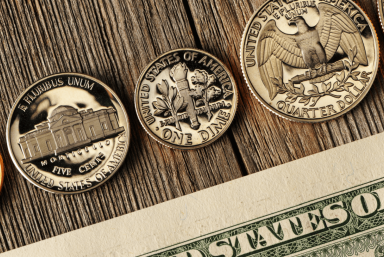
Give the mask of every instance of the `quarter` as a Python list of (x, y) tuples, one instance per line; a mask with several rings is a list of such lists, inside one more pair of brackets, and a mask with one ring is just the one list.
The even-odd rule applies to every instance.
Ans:
[(270, 110), (281, 117), (300, 122), (323, 122), (340, 116), (351, 110), (365, 97), (372, 85), (376, 75), (379, 61), (379, 49), (377, 36), (373, 26), (366, 14), (352, 1), (347, 0), (339, 1), (323, 1), (319, 0), (303, 1), (268, 0), (253, 15), (246, 26), (241, 43), (241, 63), (244, 76), (249, 88), (259, 101)]
[(121, 102), (115, 93), (101, 81), (86, 75), (71, 73), (62, 73), (43, 78), (35, 83), (23, 92), (14, 104), (8, 120), (6, 135), (8, 148), (14, 164), (25, 178), (35, 185), (51, 193), (70, 194), (84, 192), (100, 185), (109, 179), (121, 166), (127, 154), (130, 140), (130, 129), (128, 116)]
[(238, 99), (238, 91), (234, 80), (230, 72), (221, 61), (207, 52), (195, 49), (178, 49), (163, 54), (150, 63), (142, 73), (138, 81), (135, 92), (135, 105), (137, 114), (144, 129), (157, 141), (169, 147), (180, 149), (194, 149), (203, 147), (213, 142), (223, 135), (232, 122), (236, 112)]

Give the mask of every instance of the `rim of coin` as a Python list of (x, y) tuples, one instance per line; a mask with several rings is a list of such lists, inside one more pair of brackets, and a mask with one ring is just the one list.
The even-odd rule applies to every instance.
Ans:
[[(130, 122), (129, 117), (122, 102), (115, 92), (108, 86), (100, 80), (88, 75), (79, 73), (69, 73), (58, 73), (47, 76), (42, 78), (35, 82), (27, 88), (22, 92), (14, 103), (8, 118), (7, 124), (6, 133), (7, 146), (10, 153), (11, 158), (14, 164), (21, 174), (31, 183), (37, 187), (51, 193), (59, 194), (64, 195), (69, 195), (83, 193), (89, 191), (98, 187), (108, 181), (121, 168), (128, 153), (130, 145), (131, 137), (131, 133)], [(92, 185), (83, 189), (84, 183), (79, 181), (74, 181), (71, 186), (74, 187), (74, 183), (76, 183), (76, 190), (72, 191), (65, 191), (69, 188), (67, 183), (66, 189), (56, 190), (58, 189), (52, 189), (39, 183), (31, 178), (23, 169), (20, 165), (19, 161), (15, 158), (14, 148), (12, 147), (11, 132), (11, 125), (13, 116), (17, 107), (19, 106), (20, 102), (27, 92), (29, 94), (31, 89), (43, 82), (55, 78), (60, 79), (59, 76), (65, 77), (72, 76), (72, 82), (75, 77), (80, 77), (88, 80), (95, 83), (100, 85), (108, 96), (110, 100), (110, 106), (103, 105), (99, 101), (99, 109), (93, 110), (94, 107), (89, 107), (90, 109), (79, 111), (75, 108), (77, 112), (75, 115), (79, 115), (83, 112), (93, 115), (101, 110), (104, 112), (104, 110), (110, 110), (112, 114), (110, 112), (108, 117), (112, 116), (116, 117), (115, 124), (113, 125), (114, 121), (109, 120), (108, 126), (110, 125), (109, 131), (112, 129), (114, 134), (109, 135), (102, 137), (96, 138), (96, 134), (92, 135), (97, 139), (104, 139), (110, 142), (114, 139), (122, 141), (109, 143), (108, 146), (115, 147), (115, 145), (125, 147), (121, 154), (119, 158), (120, 159), (119, 163), (115, 166), (113, 170), (96, 177), (100, 178), (103, 177), (100, 182), (96, 179), (97, 183), (92, 183), (96, 181), (86, 181)], [(70, 151), (69, 156), (73, 155), (74, 156), (80, 152), (80, 156), (83, 152), (87, 153), (97, 149), (102, 149), (103, 145), (107, 149), (107, 144), (103, 141), (104, 145), (99, 141), (96, 142), (89, 139), (85, 130), (83, 130), (83, 141), (85, 135), (88, 144), (79, 144), (74, 152), (72, 148), (67, 151)], [(87, 163), (88, 167), (87, 168), (93, 169), (94, 161), (96, 156), (100, 159), (108, 161), (115, 160), (110, 157), (116, 153), (116, 149), (111, 149), (115, 151), (109, 153), (109, 156), (94, 155), (93, 157), (89, 158)], [(99, 166), (102, 168), (95, 167), (96, 172), (93, 173), (94, 177), (101, 172), (107, 163), (103, 163), (105, 164)], [(68, 107), (65, 103), (61, 105), (56, 105), (54, 111), (50, 114), (54, 113), (57, 108)], [(98, 92), (94, 92), (95, 96), (89, 93), (88, 95), (94, 96), (95, 100)], [(62, 152), (63, 159), (66, 155), (68, 157), (67, 153)], [(48, 112), (46, 115), (47, 120), (53, 118), (48, 116)], [(60, 156), (55, 154), (58, 158), (55, 160), (60, 160)], [(116, 137), (112, 139), (111, 135), (116, 135)], [(101, 134), (96, 129), (97, 135)], [(43, 171), (36, 169), (38, 173)], [(86, 175), (90, 177), (91, 172)], [(101, 127), (102, 131), (105, 131), (103, 127)], [(93, 145), (91, 146), (89, 145), (90, 141)], [(117, 104), (119, 108), (115, 109)], [(38, 125), (42, 123), (38, 123), (33, 125)], [(93, 162), (92, 166), (88, 164)], [(48, 90), (43, 93), (50, 92)], [(64, 84), (64, 86), (70, 86), (65, 84)], [(85, 109), (80, 107), (79, 107), (79, 109)], [(77, 190), (79, 186), (81, 189)], [(18, 130), (17, 132), (22, 135)], [(96, 149), (94, 148), (97, 143)], [(85, 80), (83, 84), (86, 84)], [(61, 88), (58, 85), (57, 88)], [(62, 116), (58, 119), (60, 119), (64, 116)], [(30, 131), (26, 132), (30, 134)], [(35, 98), (37, 99), (40, 95)], [(80, 187), (79, 183), (82, 184)], [(72, 130), (73, 134), (75, 132)], [(45, 175), (46, 179), (48, 177)], [(51, 174), (45, 171), (46, 173)], [(64, 171), (61, 172), (64, 174)], [(125, 121), (121, 120), (125, 119)], [(124, 125), (120, 124), (124, 123)], [(118, 127), (117, 129), (114, 127)], [(48, 163), (50, 165), (49, 160)]]
[(381, 26), (381, 27), (384, 31), (384, 26), (383, 22), (384, 16), (383, 1), (384, 0), (377, 0), (378, 4), (377, 6), (378, 10), (379, 18)]
[(5, 177), (4, 170), (4, 164), (3, 159), (1, 153), (0, 155), (0, 193), (1, 193), (4, 181), (4, 175)]
[[(371, 76), (369, 83), (364, 89), (358, 100), (353, 102), (353, 104), (348, 107), (343, 111), (329, 117), (316, 119), (309, 119), (299, 118), (293, 117), (282, 112), (273, 107), (262, 97), (260, 95), (255, 88), (251, 85), (249, 76), (246, 71), (244, 54), (245, 44), (246, 37), (252, 25), (255, 18), (259, 12), (265, 8), (269, 3), (270, 5), (271, 0), (268, 0), (257, 9), (252, 15), (250, 19), (249, 19), (243, 32), (240, 48), (240, 59), (242, 72), (248, 88), (257, 100), (266, 108), (270, 111), (278, 116), (291, 121), (302, 123), (319, 123), (324, 122), (338, 118), (343, 116), (348, 113), (356, 107), (366, 96), (370, 90), (376, 78), (380, 61), (380, 57), (379, 42), (377, 32), (373, 25), (371, 20), (365, 12), (360, 6), (360, 5), (350, 0), (347, 2), (352, 4), (355, 8), (359, 10), (367, 22), (367, 24), (371, 31), (373, 40), (374, 48), (377, 54), (376, 55), (374, 67)], [(318, 8), (318, 3), (316, 0), (316, 8)], [(262, 27), (259, 32), (261, 32), (264, 27)], [(260, 81), (259, 83), (263, 83), (259, 77)]]
[[(155, 140), (165, 146), (171, 148), (181, 150), (190, 150), (199, 149), (211, 144), (220, 138), (228, 129), (232, 123), (236, 114), (238, 106), (238, 94), (239, 94), (236, 82), (232, 74), (228, 68), (220, 59), (206, 51), (200, 49), (194, 48), (181, 48), (177, 49), (174, 49), (164, 53), (157, 57), (149, 63), (141, 73), (139, 78), (136, 84), (135, 93), (135, 107), (136, 113), (142, 126), (147, 133)], [(180, 51), (194, 51), (199, 52), (205, 55), (214, 60), (220, 65), (227, 74), (232, 86), (233, 96), (232, 105), (231, 109), (233, 114), (230, 117), (227, 122), (227, 125), (214, 138), (207, 141), (198, 145), (186, 146), (182, 146), (168, 142), (164, 140), (158, 136), (150, 129), (147, 126), (144, 119), (140, 113), (139, 108), (139, 104), (138, 97), (141, 84), (149, 68), (150, 68), (158, 61), (166, 56)]]

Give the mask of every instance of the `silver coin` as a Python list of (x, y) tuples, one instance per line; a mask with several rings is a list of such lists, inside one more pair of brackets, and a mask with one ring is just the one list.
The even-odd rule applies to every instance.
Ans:
[(36, 186), (53, 193), (70, 194), (87, 191), (100, 185), (109, 179), (121, 166), (127, 154), (130, 140), (130, 129), (128, 116), (121, 102), (114, 92), (102, 82), (89, 76), (75, 73), (62, 73), (43, 78), (25, 90), (15, 103), (8, 119), (6, 135), (8, 148), (14, 163), (23, 176)]
[(139, 79), (135, 92), (135, 105), (137, 114), (144, 129), (157, 141), (169, 147), (180, 149), (194, 149), (206, 146), (221, 137), (231, 124), (236, 112), (238, 100), (238, 91), (234, 80), (230, 72), (221, 61), (207, 52), (195, 49), (178, 49), (166, 53), (160, 56), (147, 66)]
[(241, 45), (241, 63), (244, 76), (247, 83), (252, 92), (260, 102), (275, 114), (293, 121), (314, 123), (327, 121), (346, 114), (360, 103), (368, 93), (375, 79), (378, 69), (380, 51), (376, 32), (372, 23), (362, 9), (351, 0), (335, 1), (324, 1), (318, 0), (297, 2), (268, 0), (256, 11), (249, 21), (245, 29)]
[(377, 6), (378, 6), (379, 17), (382, 28), (384, 31), (384, 23), (383, 25), (384, 19), (384, 0), (377, 0), (378, 4)]

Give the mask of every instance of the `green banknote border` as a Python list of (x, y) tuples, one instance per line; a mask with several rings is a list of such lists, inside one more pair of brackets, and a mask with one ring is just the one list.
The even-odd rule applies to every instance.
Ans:
[(383, 247), (384, 241), (384, 227), (379, 229), (375, 230), (359, 236), (353, 238), (349, 238), (335, 244), (311, 251), (302, 255), (298, 255), (297, 257), (347, 257), (355, 255), (357, 256), (365, 252), (369, 252), (374, 249), (376, 249), (379, 245)]
[[(303, 203), (287, 209), (242, 223), (211, 233), (145, 254), (146, 256), (157, 257), (170, 257), (191, 250), (198, 250), (207, 257), (210, 256), (208, 249), (209, 245), (214, 242), (232, 237), (246, 232), (250, 232), (264, 226), (269, 226), (274, 223), (300, 215), (314, 210), (323, 209), (324, 207), (341, 201), (345, 203), (345, 209), (351, 213), (351, 218), (347, 224), (337, 227), (285, 242), (241, 256), (266, 257), (281, 257), (299, 253), (317, 247), (349, 237), (345, 243), (339, 242), (334, 245), (315, 250), (300, 256), (311, 256), (315, 257), (320, 256), (324, 257), (349, 256), (360, 253), (377, 246), (378, 240), (374, 241), (376, 245), (369, 244), (368, 248), (361, 242), (374, 236), (384, 240), (384, 228), (378, 232), (369, 233), (359, 237), (358, 234), (363, 233), (378, 227), (384, 225), (384, 212), (377, 212), (374, 216), (367, 218), (361, 218), (351, 211), (351, 202), (354, 197), (365, 193), (369, 193), (384, 188), (384, 182), (382, 178), (376, 180), (366, 183), (335, 193)], [(239, 255), (241, 249), (233, 245)], [(350, 246), (353, 242), (351, 238), (354, 238), (355, 246)]]

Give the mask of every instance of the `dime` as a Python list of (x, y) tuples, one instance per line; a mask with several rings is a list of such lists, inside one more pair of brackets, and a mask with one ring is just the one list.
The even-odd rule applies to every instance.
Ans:
[(3, 185), (4, 179), (4, 165), (3, 160), (1, 154), (0, 155), (0, 193)]
[(277, 115), (297, 122), (321, 122), (341, 116), (351, 110), (364, 98), (371, 87), (377, 72), (379, 60), (379, 51), (377, 35), (372, 24), (364, 12), (353, 2), (348, 0), (336, 1), (313, 0), (309, 1), (297, 1), (269, 0), (256, 11), (245, 28), (241, 45), (241, 64), (246, 81), (252, 92), (260, 102)]
[(24, 91), (14, 105), (8, 120), (6, 135), (8, 148), (14, 163), (23, 176), (36, 186), (53, 193), (70, 194), (83, 192), (99, 186), (106, 181), (118, 170), (127, 154), (130, 140), (130, 130), (128, 117), (122, 103), (113, 91), (101, 81), (86, 75), (71, 73), (63, 73), (50, 76), (40, 80)]
[(207, 52), (195, 49), (179, 49), (165, 53), (149, 64), (140, 77), (135, 92), (135, 105), (137, 114), (145, 130), (155, 139), (166, 146), (181, 149), (194, 149), (206, 146), (219, 138), (229, 127), (235, 115), (238, 99), (237, 87), (231, 74), (222, 62)]

